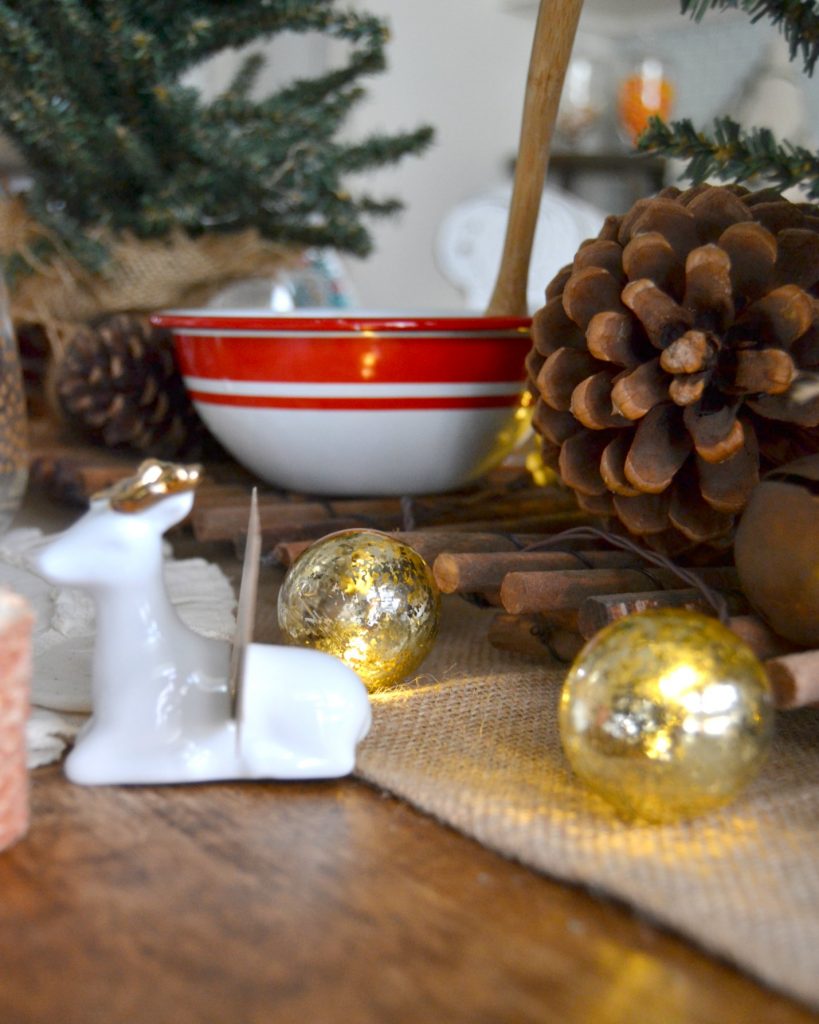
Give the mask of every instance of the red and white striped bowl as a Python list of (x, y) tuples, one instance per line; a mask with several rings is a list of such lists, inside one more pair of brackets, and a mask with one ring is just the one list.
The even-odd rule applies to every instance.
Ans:
[(206, 426), (238, 460), (266, 482), (308, 493), (344, 495), (431, 493), (456, 488), (476, 479), (501, 460), (527, 432), (529, 420), (524, 361), (530, 346), (528, 318), (374, 314), (332, 310), (308, 310), (278, 315), (258, 310), (171, 310), (151, 317), (155, 325), (171, 329), (186, 386)]

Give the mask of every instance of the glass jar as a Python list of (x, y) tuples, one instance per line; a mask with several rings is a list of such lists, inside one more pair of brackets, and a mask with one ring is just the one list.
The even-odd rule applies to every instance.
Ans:
[(590, 56), (580, 53), (573, 56), (568, 66), (555, 125), (558, 142), (575, 151), (593, 147), (595, 134), (601, 123), (606, 106), (606, 95), (603, 64)]
[(675, 90), (665, 63), (659, 57), (647, 56), (638, 60), (620, 83), (617, 93), (617, 112), (619, 127), (626, 141), (633, 144), (647, 127), (651, 117), (658, 116), (665, 120), (671, 113), (675, 98)]

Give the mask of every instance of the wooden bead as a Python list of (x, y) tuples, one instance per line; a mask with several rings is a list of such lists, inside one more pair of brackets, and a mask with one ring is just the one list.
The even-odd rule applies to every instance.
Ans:
[(815, 491), (819, 480), (819, 456), (813, 455), (786, 465), (768, 475), (754, 490), (738, 525), (734, 549), (736, 565), (742, 588), (750, 602), (777, 633), (796, 643), (814, 647), (819, 645), (819, 576), (815, 570), (819, 560), (819, 497)]

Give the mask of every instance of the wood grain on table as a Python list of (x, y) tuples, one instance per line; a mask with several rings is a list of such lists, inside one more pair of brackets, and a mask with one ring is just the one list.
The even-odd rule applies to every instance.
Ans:
[(33, 825), (29, 838), (0, 858), (0, 1019), (6, 1024), (148, 1024), (202, 1022), (443, 1022), (658, 1022), (780, 1022), (786, 1024), (816, 1020), (813, 1015), (608, 902), (551, 881), (500, 857), (405, 805), (355, 782), (202, 785), (183, 787), (85, 788), (67, 785), (56, 765), (34, 773)]

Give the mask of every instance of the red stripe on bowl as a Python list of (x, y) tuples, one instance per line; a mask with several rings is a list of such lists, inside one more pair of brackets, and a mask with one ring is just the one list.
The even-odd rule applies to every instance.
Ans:
[(177, 356), (183, 375), (223, 380), (318, 383), (434, 383), (525, 380), (524, 361), (532, 344), (527, 333), (513, 338), (479, 335), (465, 337), (381, 338), (374, 336), (339, 337), (329, 334), (298, 338), (212, 336), (178, 333), (175, 338)]
[(324, 398), (255, 396), (214, 394), (195, 390), (188, 392), (194, 401), (205, 404), (252, 408), (358, 410), (457, 409), (461, 408), (470, 409), (512, 407), (519, 403), (521, 395), (501, 395), (445, 397)]

